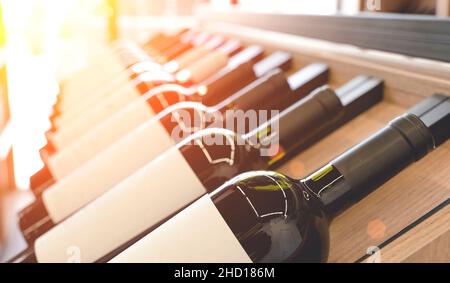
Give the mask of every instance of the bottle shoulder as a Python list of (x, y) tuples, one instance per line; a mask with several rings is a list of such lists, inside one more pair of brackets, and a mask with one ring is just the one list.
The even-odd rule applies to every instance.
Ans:
[(308, 199), (303, 193), (302, 187), (298, 185), (296, 181), (279, 173), (263, 171), (254, 171), (256, 172), (245, 173), (231, 180), (211, 194), (214, 203), (253, 261), (258, 262), (306, 262), (323, 261), (327, 253), (328, 245), (328, 226), (325, 218), (313, 208), (312, 199)]
[(265, 162), (260, 155), (260, 149), (251, 145), (239, 135), (232, 131), (224, 129), (214, 128), (209, 128), (197, 132), (190, 136), (177, 146), (193, 170), (205, 186), (208, 191), (211, 192), (227, 181), (241, 173), (266, 167)]

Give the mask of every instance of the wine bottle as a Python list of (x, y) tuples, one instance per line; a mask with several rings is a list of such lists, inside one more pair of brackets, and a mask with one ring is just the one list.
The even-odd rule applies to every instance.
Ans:
[[(107, 189), (177, 143), (171, 132), (179, 125), (172, 122), (170, 117), (180, 110), (192, 111), (212, 116), (219, 116), (231, 107), (245, 111), (249, 109), (284, 109), (290, 103), (301, 98), (317, 87), (327, 83), (328, 69), (325, 65), (313, 65), (309, 68), (305, 68), (292, 77), (304, 83), (293, 85), (296, 89), (290, 89), (285, 77), (281, 70), (277, 70), (256, 81), (217, 105), (210, 107), (206, 107), (199, 103), (182, 103), (168, 109), (124, 136), (107, 149), (102, 151), (77, 170), (63, 178), (57, 179), (50, 173), (48, 173), (45, 184), (54, 184), (53, 188), (67, 188), (78, 189), (80, 181), (84, 182), (84, 187), (93, 190), (99, 188)], [(127, 161), (127, 165), (119, 169), (111, 167), (112, 161), (121, 162)], [(47, 186), (41, 186), (32, 191), (39, 196)], [(275, 104), (270, 103), (274, 94), (279, 96), (279, 103)], [(104, 178), (98, 176), (105, 176), (115, 175), (113, 178)], [(81, 148), (78, 155), (81, 155), (85, 151)], [(50, 171), (51, 166), (47, 172), (55, 172), (54, 170)], [(55, 167), (59, 171), (62, 167)], [(68, 162), (65, 167), (71, 166)], [(116, 171), (113, 175), (111, 170)], [(60, 180), (55, 185), (56, 180)]]
[[(163, 71), (161, 65), (154, 62), (150, 63), (144, 60), (143, 63), (135, 64), (128, 70), (115, 78), (114, 80), (102, 81), (102, 87), (84, 92), (88, 94), (80, 97), (79, 89), (75, 89), (70, 97), (69, 94), (65, 95), (64, 105), (61, 101), (62, 113), (58, 116), (54, 117), (52, 121), (55, 128), (62, 127), (78, 117), (82, 111), (90, 107), (91, 109), (96, 103), (103, 102), (104, 98), (112, 93), (119, 92), (133, 91), (137, 87), (141, 87), (143, 91), (146, 89), (145, 82), (149, 85), (151, 81), (162, 82), (175, 82), (176, 79), (173, 75)], [(191, 56), (187, 56), (198, 53), (195, 48), (190, 51), (185, 53), (178, 59), (184, 67), (194, 63), (200, 57)], [(215, 37), (197, 49), (204, 51), (217, 48), (222, 45), (224, 41), (222, 37)], [(237, 51), (233, 49), (229, 51), (222, 49), (232, 44), (236, 41), (230, 41), (220, 50), (224, 53)], [(143, 82), (144, 73), (146, 80)]]
[[(160, 64), (153, 62), (149, 62), (141, 58), (142, 61), (134, 64), (123, 73), (108, 81), (101, 82), (101, 87), (94, 89), (84, 91), (87, 97), (82, 97), (81, 96), (76, 89), (74, 93), (79, 95), (73, 95), (74, 99), (70, 100), (66, 103), (67, 108), (62, 115), (59, 110), (55, 110), (55, 114), (51, 116), (52, 126), (51, 133), (57, 131), (58, 128), (82, 115), (84, 110), (91, 108), (96, 104), (104, 101), (105, 96), (110, 96), (115, 93), (128, 91), (135, 92), (135, 88), (141, 84), (143, 84), (142, 79), (145, 78), (150, 81), (159, 82), (175, 82), (176, 78), (172, 75), (161, 71), (162, 66)], [(197, 37), (193, 39), (194, 44), (190, 42), (191, 38), (185, 40), (187, 45), (193, 46), (201, 44)], [(184, 42), (181, 42), (171, 48), (179, 51)], [(173, 56), (170, 54), (171, 50), (167, 50), (164, 56)], [(157, 73), (150, 76), (148, 74), (148, 72)], [(145, 85), (140, 87), (145, 90)], [(145, 75), (141, 76), (138, 75), (145, 73)], [(237, 50), (231, 50), (231, 52), (238, 51)], [(236, 46), (231, 46), (232, 48), (236, 48)], [(184, 61), (186, 64), (190, 62)], [(226, 52), (226, 50), (221, 50)]]
[[(127, 69), (137, 64), (140, 70), (147, 64), (151, 63), (152, 68), (158, 65), (157, 57), (152, 60), (148, 54), (153, 43), (153, 49), (157, 49), (159, 57), (164, 56), (173, 59), (174, 52), (169, 49), (157, 48), (156, 43), (162, 43), (176, 39), (181, 42), (175, 46), (195, 39), (197, 34), (192, 30), (190, 31), (183, 31), (173, 36), (168, 36), (161, 40), (150, 40), (142, 49), (132, 42), (123, 40), (117, 41), (114, 45), (114, 49), (96, 58), (87, 68), (74, 75), (70, 80), (63, 83), (62, 88), (63, 90), (58, 97), (59, 105), (55, 108), (59, 111), (62, 111), (60, 104), (72, 105), (82, 99), (86, 99), (86, 94), (107, 83), (117, 76), (120, 77), (124, 75), (127, 77), (134, 74), (128, 74)], [(147, 53), (143, 50), (147, 48)], [(156, 35), (155, 39), (159, 38)]]
[[(102, 194), (168, 149), (176, 145), (170, 134), (176, 126), (170, 123), (162, 122), (171, 112), (160, 114), (161, 119), (157, 119), (148, 122), (101, 153), (72, 174), (62, 179), (44, 192), (42, 198), (51, 200), (46, 202), (49, 206), (35, 203), (28, 207), (20, 213), (20, 223), (26, 239), (31, 242), (46, 229), (35, 225), (51, 214), (59, 216), (51, 218), (53, 223), (57, 223)], [(290, 82), (296, 89), (292, 90), (281, 70), (277, 70), (256, 81), (218, 105), (207, 109), (199, 103), (192, 103), (188, 105), (212, 113), (224, 113), (232, 105), (233, 109), (239, 109), (243, 111), (257, 108), (267, 110), (285, 108), (286, 101), (298, 100), (317, 87), (326, 83), (328, 76), (328, 67), (323, 65), (319, 66), (314, 66), (307, 68), (292, 76)], [(65, 208), (65, 212), (51, 213), (53, 203)], [(274, 105), (269, 104), (275, 94), (281, 103)], [(117, 162), (124, 164), (122, 167), (110, 166)], [(79, 195), (80, 198), (74, 199), (73, 195)], [(35, 192), (37, 196), (42, 192)], [(300, 80), (303, 84), (297, 84)]]
[[(70, 173), (71, 171), (122, 137), (141, 124), (152, 119), (152, 115), (148, 115), (149, 112), (156, 112), (146, 100), (145, 94), (142, 100), (125, 108), (77, 139), (80, 142), (74, 142), (54, 155), (56, 157), (50, 156), (44, 160), (47, 165), (31, 178), (31, 187), (34, 192), (50, 185), (54, 180), (58, 180)], [(251, 66), (261, 57), (263, 52), (262, 48), (255, 45), (247, 48), (230, 59), (228, 66), (208, 79), (201, 85), (201, 89), (207, 89), (207, 92), (202, 92), (199, 96), (206, 99), (211, 96), (225, 97), (230, 95), (234, 91), (253, 80), (255, 75), (261, 75), (256, 72), (266, 72), (279, 66), (284, 67), (289, 67), (291, 63), (291, 58), (289, 54), (278, 52), (257, 64), (255, 68), (256, 73)], [(191, 99), (196, 89), (185, 89), (177, 85), (164, 86), (164, 88), (182, 91), (191, 94)], [(74, 154), (79, 156), (73, 160)]]
[[(87, 92), (92, 90), (100, 85), (103, 85), (103, 81), (108, 81), (122, 73), (126, 72), (126, 68), (138, 62), (133, 62), (131, 58), (135, 59), (139, 57), (138, 54), (142, 56), (143, 51), (138, 48), (130, 41), (121, 39), (113, 42), (109, 48), (105, 48), (102, 52), (98, 52), (97, 56), (91, 61), (84, 68), (73, 74), (68, 78), (60, 82), (60, 92), (57, 97), (57, 101), (54, 107), (54, 111), (51, 116), (58, 116), (61, 112), (59, 104), (70, 96), (65, 92), (75, 91), (78, 95), (82, 96)], [(164, 40), (168, 37), (161, 33), (152, 36), (148, 42), (144, 46), (150, 47)], [(153, 63), (147, 55), (144, 59), (150, 60)], [(124, 59), (124, 54), (126, 58)]]
[[(126, 48), (133, 54), (127, 55), (127, 59), (123, 58), (123, 56), (104, 64), (109, 68), (109, 71), (104, 71), (98, 70), (99, 74), (91, 73), (89, 78), (84, 78), (84, 81), (78, 82), (78, 79), (65, 83), (60, 86), (60, 92), (57, 97), (57, 101), (53, 108), (53, 114), (49, 117), (53, 120), (70, 110), (71, 105), (75, 105), (89, 99), (88, 94), (97, 92), (101, 93), (105, 91), (109, 88), (109, 83), (113, 83), (114, 85), (125, 82), (134, 74), (132, 68), (134, 64), (140, 63), (140, 65), (144, 65), (143, 62), (145, 62), (149, 69), (157, 69), (161, 67), (158, 64), (146, 54), (131, 43), (127, 41)], [(128, 60), (131, 65), (126, 65)], [(102, 69), (107, 67), (98, 67)], [(130, 61), (134, 58), (134, 62)]]
[[(157, 71), (157, 70), (148, 71), (144, 70), (144, 72), (139, 74), (137, 77), (130, 82), (124, 81), (114, 87), (113, 84), (108, 83), (104, 89), (97, 94), (93, 95), (86, 101), (71, 106), (70, 110), (63, 116), (56, 117), (54, 121), (54, 128), (65, 128), (75, 121), (75, 122), (80, 119), (81, 114), (85, 114), (86, 109), (89, 109), (89, 111), (94, 112), (96, 106), (101, 107), (101, 105), (128, 96), (122, 93), (135, 93), (139, 91), (144, 94), (153, 85), (164, 83), (172, 83), (176, 82), (176, 76), (161, 70)], [(218, 48), (219, 49), (204, 57), (201, 61), (208, 62), (207, 58), (209, 58), (209, 67), (197, 70), (198, 74), (196, 75), (206, 74), (211, 70), (220, 66), (226, 64), (226, 56), (231, 55), (241, 47), (233, 40)], [(192, 57), (188, 58), (192, 61), (185, 60), (184, 63), (199, 66), (198, 58)], [(214, 41), (212, 39), (210, 43), (217, 45), (221, 44), (221, 41)], [(54, 135), (59, 133), (57, 130), (50, 133)], [(215, 62), (212, 57), (217, 57)], [(193, 52), (196, 50), (190, 50)], [(204, 70), (202, 74), (201, 70)]]
[[(197, 35), (200, 33), (192, 29), (182, 29), (172, 34), (158, 33), (156, 35), (152, 35), (149, 40), (139, 47), (147, 54), (152, 57), (156, 57), (161, 55), (171, 48), (181, 43), (184, 43), (186, 39), (195, 35)], [(126, 48), (119, 51), (127, 53), (129, 50)]]
[(108, 48), (104, 50), (93, 59), (86, 67), (71, 75), (71, 77), (66, 79), (60, 83), (60, 92), (58, 96), (58, 100), (64, 99), (66, 92), (71, 92), (76, 89), (80, 90), (80, 91), (95, 87), (101, 82), (123, 72), (125, 68), (123, 57), (122, 58), (123, 49), (131, 49), (135, 50), (131, 42), (121, 40), (114, 43), (111, 48)]
[[(108, 90), (114, 89), (118, 84), (126, 82), (131, 78), (135, 77), (136, 72), (142, 72), (145, 70), (157, 70), (162, 68), (155, 59), (151, 57), (142, 49), (132, 42), (123, 40), (118, 42), (120, 49), (114, 57), (109, 59), (102, 63), (95, 59), (94, 66), (89, 66), (89, 72), (82, 76), (79, 75), (62, 85), (61, 90), (57, 103), (54, 107), (53, 119), (66, 112), (71, 110), (72, 106), (92, 97), (87, 94), (94, 94), (101, 93)], [(180, 42), (194, 40), (199, 37), (193, 31), (180, 35)], [(161, 54), (166, 54), (167, 51), (161, 51)]]
[(50, 136), (55, 132), (63, 125), (77, 118), (86, 109), (92, 108), (94, 104), (101, 102), (104, 97), (119, 90), (126, 91), (128, 86), (133, 91), (136, 84), (142, 83), (137, 78), (140, 74), (151, 71), (158, 72), (161, 81), (166, 80), (173, 81), (173, 77), (161, 72), (161, 65), (151, 59), (146, 55), (142, 55), (138, 56), (142, 49), (132, 53), (132, 59), (127, 59), (130, 63), (129, 67), (124, 71), (110, 78), (99, 80), (95, 77), (98, 82), (94, 87), (86, 84), (69, 89), (64, 92), (65, 95), (59, 95), (58, 100), (53, 108), (53, 112), (50, 117), (51, 127), (47, 134)]
[[(308, 142), (320, 137), (332, 127), (341, 123), (343, 119), (354, 115), (344, 115), (348, 108), (360, 112), (366, 110), (365, 106), (378, 102), (383, 94), (380, 80), (370, 80), (371, 89), (365, 88), (367, 92), (357, 95), (353, 92), (345, 94), (337, 93), (328, 88), (321, 89), (304, 99), (299, 101), (257, 129), (245, 135), (239, 135), (229, 130), (212, 128), (199, 131), (145, 166), (131, 176), (36, 240), (34, 247), (36, 259), (40, 262), (66, 261), (66, 249), (75, 245), (80, 252), (82, 263), (109, 259), (137, 240), (141, 234), (156, 226), (187, 205), (236, 175), (249, 170), (260, 170), (273, 165), (273, 158), (279, 159), (279, 154), (263, 154), (266, 150), (270, 150), (275, 143), (286, 152), (292, 151), (295, 147), (300, 146), (303, 140)], [(165, 178), (170, 172), (176, 172), (177, 178)], [(317, 127), (310, 134), (311, 122)], [(212, 139), (223, 143), (211, 143)], [(293, 135), (299, 139), (292, 139)]]
[[(129, 134), (133, 129), (146, 122), (144, 119), (129, 119), (116, 116), (106, 121), (99, 126), (80, 137), (74, 142), (63, 149), (50, 156), (46, 161), (49, 171), (52, 173), (53, 179), (58, 180), (67, 175), (100, 152), (104, 149), (124, 136)], [(240, 87), (245, 85), (272, 69), (279, 67), (288, 68), (291, 62), (291, 57), (288, 53), (282, 52), (277, 52), (265, 59), (253, 65), (253, 60), (260, 56), (262, 49), (258, 46), (254, 46), (247, 49), (241, 53), (244, 57), (240, 59), (235, 57), (241, 61), (238, 65), (236, 60), (231, 60), (228, 66), (205, 82), (200, 89), (204, 89), (200, 96), (189, 97), (189, 100), (198, 99), (199, 103), (195, 103), (196, 108), (204, 108), (203, 104), (208, 105), (209, 102), (218, 98), (222, 100), (228, 97)], [(170, 113), (173, 111), (165, 109), (163, 113)], [(181, 101), (176, 108), (181, 109), (183, 104), (179, 105)], [(156, 123), (158, 119), (156, 116), (154, 119)], [(171, 132), (166, 126), (166, 131)], [(322, 84), (327, 83), (323, 79)], [(132, 108), (128, 112), (133, 113)], [(216, 108), (214, 104), (211, 108)], [(307, 73), (306, 69), (303, 73)]]
[[(141, 49), (135, 44), (134, 45), (128, 44), (126, 50), (121, 57), (126, 57), (124, 65), (128, 66), (126, 70), (113, 76), (105, 77), (101, 80), (93, 76), (97, 82), (94, 87), (88, 88), (84, 85), (75, 87), (71, 89), (65, 89), (64, 96), (60, 97), (57, 109), (61, 115), (72, 110), (73, 106), (78, 106), (81, 102), (86, 104), (90, 101), (96, 101), (93, 99), (104, 93), (115, 89), (122, 85), (128, 83), (142, 73), (152, 71), (161, 71), (163, 67), (157, 60), (157, 58), (149, 56), (145, 51)], [(182, 35), (180, 42), (170, 48), (176, 49), (185, 42), (194, 47), (181, 54), (175, 58), (183, 58), (183, 54), (187, 54), (192, 53), (194, 49), (199, 48), (204, 45), (214, 47), (219, 45), (224, 42), (222, 37), (217, 37), (211, 38), (209, 34), (205, 33), (196, 33), (192, 31)], [(163, 51), (159, 56), (167, 54), (169, 56), (168, 52), (174, 52), (169, 49)], [(55, 116), (52, 121), (59, 116)], [(183, 61), (185, 64), (190, 62)], [(83, 91), (82, 95), (79, 91)]]
[(450, 137), (450, 101), (448, 97), (436, 95), (408, 113), (394, 120), (373, 136), (341, 155), (324, 167), (302, 180), (295, 180), (278, 173), (261, 171), (246, 173), (231, 180), (208, 195), (204, 196), (111, 261), (113, 262), (321, 262), (327, 259), (329, 242), (328, 223), (341, 212), (368, 194), (412, 163), (421, 159), (431, 150)]
[[(91, 137), (99, 127), (104, 129), (103, 133), (109, 131), (105, 136), (101, 136), (100, 141), (97, 135), (94, 139), (97, 145), (104, 143), (113, 141), (114, 137), (125, 134), (131, 129), (154, 116), (157, 111), (145, 100), (161, 91), (172, 91), (187, 92), (186, 94), (193, 95), (192, 89), (186, 89), (176, 84), (172, 84), (153, 89), (153, 92), (146, 93), (139, 99), (136, 97), (138, 92), (125, 92), (119, 91), (117, 95), (113, 95), (99, 107), (95, 107), (84, 113), (81, 119), (70, 127), (65, 128), (58, 137), (58, 143), (60, 148), (62, 144), (73, 142), (83, 135), (83, 132), (91, 133)], [(194, 64), (189, 70), (192, 75), (192, 80), (201, 80), (205, 77), (214, 73), (227, 60), (225, 55), (219, 50)], [(255, 47), (251, 47), (231, 58), (230, 62), (255, 61), (260, 55), (260, 49)], [(44, 169), (36, 173), (31, 179), (31, 188), (33, 189), (42, 185), (49, 173)], [(211, 80), (205, 82), (214, 88), (211, 92), (220, 91), (227, 92), (227, 90), (219, 90), (220, 80), (226, 80), (228, 75), (224, 72), (219, 72), (218, 76), (213, 76)], [(47, 146), (41, 150), (42, 159), (46, 162), (49, 157), (56, 151), (53, 143), (49, 142)], [(227, 52), (230, 52), (239, 46), (235, 40), (228, 46)], [(244, 79), (234, 83), (238, 87), (242, 86), (246, 81)], [(130, 103), (129, 107), (125, 107), (126, 103), (129, 99), (136, 100), (135, 103)], [(114, 113), (113, 108), (123, 109)], [(91, 124), (95, 121), (99, 124), (96, 127)], [(108, 112), (113, 116), (108, 120)], [(115, 124), (111, 124), (109, 120), (112, 120)], [(182, 97), (182, 92), (177, 97)], [(102, 122), (108, 126), (102, 126)], [(228, 89), (232, 90), (235, 88), (231, 87)], [(73, 141), (68, 141), (71, 137)], [(64, 167), (61, 167), (62, 171), (64, 171)], [(92, 128), (90, 131), (86, 128)], [(127, 95), (120, 95), (127, 93)]]
[(225, 39), (219, 35), (209, 38), (208, 44), (204, 44), (202, 36), (206, 37), (209, 36), (209, 33), (201, 33), (198, 41), (194, 42), (195, 48), (189, 52), (182, 55), (167, 62), (163, 65), (163, 69), (170, 73), (175, 73), (180, 70), (187, 66), (189, 64), (186, 62), (192, 62), (198, 59), (207, 54), (211, 50), (216, 48), (222, 44)]
[[(144, 49), (147, 48), (158, 48), (160, 44), (169, 38), (171, 36), (161, 32), (157, 32), (153, 34), (152, 34), (150, 38), (143, 44), (142, 45)], [(177, 34), (181, 34), (184, 33), (188, 31), (187, 29), (183, 29)]]
[(152, 39), (143, 45), (143, 49), (152, 57), (157, 57), (164, 54), (168, 50), (173, 47), (181, 43), (181, 44), (186, 43), (184, 40), (186, 35), (191, 35), (195, 33), (195, 30), (191, 29), (182, 29), (172, 35), (166, 35), (163, 39), (156, 42)]
[[(86, 109), (90, 109), (94, 105), (102, 100), (103, 96), (112, 93), (116, 93), (120, 89), (126, 93), (127, 89), (133, 93), (137, 92), (133, 89), (133, 83), (130, 83), (130, 78), (135, 79), (138, 74), (145, 72), (160, 70), (161, 65), (149, 59), (147, 55), (135, 56), (134, 60), (130, 67), (118, 74), (111, 80), (106, 79), (98, 81), (97, 87), (90, 86), (87, 82), (72, 89), (71, 96), (65, 91), (64, 96), (58, 95), (58, 101), (54, 108), (53, 114), (49, 117), (52, 122), (52, 127), (47, 134), (47, 138), (52, 136), (53, 132), (59, 127), (81, 115)], [(181, 39), (188, 42), (193, 41), (192, 45), (196, 44), (200, 45), (205, 43), (200, 39), (206, 39), (209, 37), (195, 36), (196, 32), (190, 31), (189, 33), (185, 33)], [(167, 50), (165, 53), (167, 58), (172, 58), (169, 56), (173, 56), (186, 49), (186, 46), (180, 49), (176, 47), (184, 42), (181, 41), (178, 45), (174, 46), (175, 50)], [(41, 155), (44, 159), (54, 149), (50, 143), (41, 150)], [(160, 73), (159, 80), (163, 80), (173, 81), (173, 77)], [(134, 53), (144, 52), (136, 47), (134, 49), (130, 47), (129, 49), (138, 50)], [(140, 85), (145, 87), (144, 82)], [(127, 47), (131, 46), (128, 43)], [(74, 99), (67, 99), (72, 97)], [(61, 97), (65, 98), (64, 101)]]
[[(60, 149), (72, 142), (79, 136), (91, 129), (109, 117), (115, 114), (129, 104), (133, 102), (144, 100), (142, 96), (148, 92), (155, 84), (155, 73), (151, 72), (142, 74), (138, 77), (139, 85), (130, 85), (122, 89), (115, 91), (90, 108), (83, 110), (77, 117), (66, 124), (58, 131), (48, 136), (49, 142), (55, 149)], [(211, 53), (188, 67), (188, 71), (191, 75), (189, 84), (199, 83), (225, 66), (228, 60), (228, 55), (241, 47), (237, 41), (232, 40), (217, 50)], [(163, 73), (162, 77), (157, 74), (156, 79), (158, 83), (162, 79), (166, 84), (167, 80), (167, 75), (170, 81), (171, 75)], [(155, 113), (148, 106), (144, 107), (145, 115), (153, 117)], [(151, 94), (159, 92), (153, 88)], [(142, 109), (139, 114), (143, 115)], [(175, 87), (180, 87), (177, 83)]]
[(190, 43), (190, 38), (186, 39), (188, 40), (180, 40), (180, 42), (171, 46), (170, 46), (162, 52), (161, 52), (154, 57), (156, 62), (162, 65), (172, 60), (195, 47), (194, 43)]

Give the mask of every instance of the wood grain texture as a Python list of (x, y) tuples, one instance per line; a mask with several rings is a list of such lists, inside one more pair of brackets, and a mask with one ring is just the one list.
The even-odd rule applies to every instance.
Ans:
[[(330, 65), (331, 71), (330, 84), (335, 87), (342, 85), (353, 77), (360, 74), (374, 75), (385, 80), (385, 97), (384, 101), (339, 129), (297, 156), (278, 170), (294, 178), (301, 178), (326, 164), (341, 153), (362, 141), (383, 127), (390, 121), (423, 99), (437, 92), (450, 94), (450, 64), (396, 55), (383, 52), (364, 50), (354, 47), (335, 44), (273, 32), (268, 32), (246, 27), (232, 28), (227, 24), (218, 26), (214, 24), (212, 30), (239, 37), (247, 43), (259, 43), (271, 50), (282, 49), (292, 51), (295, 55), (295, 67), (299, 68), (313, 62), (324, 62)], [(355, 262), (365, 256), (369, 247), (378, 246), (410, 225), (450, 197), (450, 142), (448, 142), (418, 162), (410, 166), (365, 198), (336, 218), (330, 226), (331, 246), (329, 262)], [(447, 255), (450, 250), (448, 233), (442, 233), (436, 229), (431, 231), (437, 238), (425, 237), (425, 242), (420, 244), (421, 248), (406, 257), (397, 258), (393, 256), (386, 259), (395, 262), (411, 261), (430, 262), (443, 260), (449, 262)], [(441, 224), (444, 232), (449, 230), (450, 220)]]
[[(382, 249), (379, 258), (380, 262), (387, 263), (393, 263), (397, 262), (408, 263), (418, 263), (422, 262), (441, 263), (446, 263), (450, 262), (450, 206), (447, 206), (436, 213)], [(364, 262), (371, 262), (373, 258), (369, 258)]]

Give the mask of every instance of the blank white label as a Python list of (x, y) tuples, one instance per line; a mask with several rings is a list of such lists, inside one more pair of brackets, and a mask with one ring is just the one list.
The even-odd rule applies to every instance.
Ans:
[(200, 59), (209, 53), (208, 49), (202, 46), (198, 46), (200, 47), (196, 47), (185, 53), (184, 53), (175, 59), (178, 64), (178, 70), (186, 68), (186, 67)]
[(194, 82), (199, 83), (205, 80), (217, 72), (221, 69), (225, 67), (228, 61), (228, 56), (222, 52), (218, 51), (209, 54), (202, 58), (198, 61), (187, 68), (191, 74), (191, 80)]
[(122, 88), (128, 84), (132, 84), (132, 80), (130, 79), (131, 71), (128, 69), (112, 76), (106, 81), (99, 81), (97, 86), (84, 90), (82, 94), (80, 93), (76, 96), (67, 97), (66, 95), (63, 96), (60, 102), (59, 106), (61, 110), (61, 116), (54, 120), (59, 124), (63, 123), (69, 120), (77, 115), (82, 111), (92, 106), (96, 103), (100, 102), (102, 98), (111, 94)]
[(113, 263), (156, 263), (160, 262), (165, 263), (251, 263), (251, 260), (207, 194), (194, 203), (120, 254), (110, 261)]
[(56, 147), (57, 149), (61, 149), (75, 140), (89, 130), (95, 127), (103, 121), (114, 115), (121, 115), (121, 109), (124, 109), (128, 104), (138, 100), (142, 97), (138, 90), (133, 85), (129, 84), (129, 87), (125, 88), (124, 90), (107, 97), (99, 104), (97, 104), (93, 107), (88, 109), (81, 115), (77, 119), (66, 125), (57, 132), (56, 132), (52, 138), (52, 142)]
[[(177, 148), (173, 148), (125, 180), (96, 200), (39, 238), (35, 243), (35, 250), (38, 262), (67, 262), (67, 249), (75, 247), (79, 250), (80, 262), (94, 262), (115, 249), (177, 211), (190, 202), (194, 201), (206, 193), (205, 189), (182, 155)], [(120, 167), (120, 163), (114, 165)]]
[(108, 51), (108, 56), (106, 56), (100, 60), (95, 60), (86, 67), (70, 77), (65, 86), (64, 91), (64, 96), (69, 99), (81, 95), (83, 96), (85, 91), (90, 90), (98, 86), (103, 82), (106, 81), (116, 74), (117, 74), (124, 70), (126, 67), (119, 57), (113, 52)]
[[(132, 131), (153, 118), (154, 113), (146, 101), (140, 101), (131, 105), (122, 111), (122, 115), (114, 115), (93, 129), (90, 130), (79, 138), (56, 153), (49, 158), (47, 164), (55, 179), (59, 180), (69, 174), (128, 134), (133, 135)], [(127, 151), (136, 150), (143, 152), (153, 145), (155, 139), (165, 139), (160, 146), (165, 150), (167, 146), (165, 130), (153, 124), (153, 128), (149, 129), (155, 132), (148, 136), (153, 138), (138, 137), (142, 139), (135, 142), (141, 142), (146, 144), (147, 148), (142, 146), (138, 147), (128, 145)], [(162, 137), (152, 137), (159, 134)], [(155, 121), (154, 123), (159, 123), (159, 121)], [(168, 144), (172, 145), (170, 140)]]
[(143, 125), (108, 148), (66, 177), (62, 179), (44, 192), (43, 197), (48, 212), (53, 222), (58, 223), (90, 202), (94, 200), (126, 178), (128, 177), (166, 151), (175, 145), (175, 143), (160, 123), (159, 120), (151, 120)]

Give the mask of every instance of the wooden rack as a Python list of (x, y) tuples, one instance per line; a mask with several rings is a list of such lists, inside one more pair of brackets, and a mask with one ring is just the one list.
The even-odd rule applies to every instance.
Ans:
[[(424, 98), (437, 92), (450, 94), (450, 64), (434, 61), (414, 58), (382, 52), (368, 50), (276, 32), (224, 23), (211, 23), (205, 22), (202, 27), (215, 32), (240, 38), (247, 43), (259, 43), (271, 50), (287, 50), (295, 53), (295, 64), (296, 68), (315, 62), (326, 62), (331, 68), (330, 84), (335, 87), (341, 85), (356, 75), (365, 74), (376, 76), (385, 80), (385, 98), (383, 102), (369, 110), (294, 158), (278, 171), (296, 178), (305, 176), (383, 127), (390, 121)], [(335, 219), (331, 226), (331, 245), (330, 262), (357, 262), (366, 260), (368, 249), (372, 247), (383, 247), (383, 243), (392, 242), (381, 250), (381, 262), (386, 252), (386, 261), (404, 262), (415, 261), (450, 261), (450, 224), (448, 207), (439, 212), (406, 233), (401, 232), (450, 198), (450, 141), (421, 160), (409, 167), (361, 201)]]

